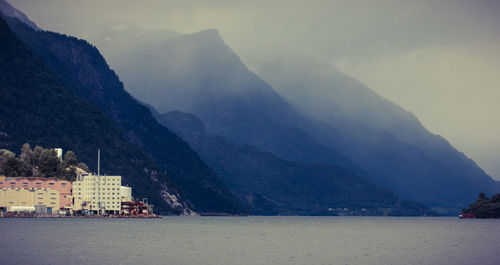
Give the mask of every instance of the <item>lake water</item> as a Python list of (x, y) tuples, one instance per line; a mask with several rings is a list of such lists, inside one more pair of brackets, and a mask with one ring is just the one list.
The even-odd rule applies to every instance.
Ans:
[(369, 217), (166, 217), (159, 219), (0, 219), (0, 264), (210, 264), (218, 265), (231, 264), (437, 264), (500, 264), (500, 220), (460, 220), (456, 218), (403, 218)]

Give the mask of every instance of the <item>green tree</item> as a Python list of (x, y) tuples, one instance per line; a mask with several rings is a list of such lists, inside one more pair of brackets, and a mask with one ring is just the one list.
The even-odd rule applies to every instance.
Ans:
[(66, 169), (65, 176), (63, 176), (63, 179), (70, 181), (71, 181), (71, 182), (76, 180), (76, 177), (77, 175), (75, 167), (70, 167), (67, 171)]
[(28, 167), (32, 170), (34, 170), (36, 168), (37, 162), (37, 158), (35, 158), (35, 154), (31, 147), (29, 143), (25, 143), (22, 147), (21, 149), (21, 153), (19, 157), (20, 160), (24, 163), (26, 167)]
[(12, 152), (8, 150), (4, 149), (0, 149), (0, 169), (2, 166), (9, 158), (14, 157), (15, 157), (15, 154)]
[(3, 164), (2, 163), (1, 170), (1, 174), (2, 174), (8, 177), (26, 177), (31, 176), (31, 171), (29, 167), (26, 167), (26, 164), (24, 163), (19, 159), (14, 156), (9, 156)]
[(61, 161), (58, 157), (56, 152), (52, 149), (43, 149), (41, 152), (38, 162), (38, 177), (60, 177), (64, 175), (64, 174)]
[(37, 145), (32, 151), (31, 164), (34, 175), (38, 176), (38, 167), (39, 161), (41, 154), (44, 149), (40, 146)]
[(72, 166), (76, 166), (77, 164), (77, 158), (76, 154), (72, 151), (67, 151), (64, 156), (64, 158), (63, 163), (65, 168)]
[(30, 162), (32, 158), (33, 154), (33, 152), (29, 143), (24, 143), (21, 149), (20, 159), (27, 162)]

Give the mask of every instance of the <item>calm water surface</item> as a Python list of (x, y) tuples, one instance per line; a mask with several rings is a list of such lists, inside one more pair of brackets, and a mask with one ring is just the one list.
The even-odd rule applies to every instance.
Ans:
[(427, 264), (500, 264), (500, 220), (460, 220), (456, 218), (396, 218), (374, 217), (166, 217), (160, 220), (100, 219), (0, 219), (0, 264), (202, 264), (222, 265), (227, 264)]

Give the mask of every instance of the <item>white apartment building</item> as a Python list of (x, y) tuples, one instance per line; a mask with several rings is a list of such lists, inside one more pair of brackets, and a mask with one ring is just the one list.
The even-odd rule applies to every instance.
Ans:
[(97, 213), (105, 213), (118, 214), (121, 209), (121, 176), (99, 176), (90, 174), (92, 175), (82, 175), (78, 176), (76, 181), (73, 182), (73, 210), (85, 210)]

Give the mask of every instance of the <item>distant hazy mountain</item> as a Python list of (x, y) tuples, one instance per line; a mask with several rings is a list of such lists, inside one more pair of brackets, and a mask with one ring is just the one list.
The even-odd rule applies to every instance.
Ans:
[(264, 82), (244, 65), (236, 54), (226, 45), (215, 30), (206, 30), (195, 34), (183, 35), (165, 41), (142, 44), (130, 49), (114, 58), (118, 72), (126, 85), (126, 89), (139, 99), (152, 105), (161, 112), (179, 110), (197, 115), (204, 123), (208, 132), (223, 136), (239, 144), (251, 144), (290, 160), (328, 163), (356, 170), (357, 165), (337, 152), (321, 144), (303, 129), (313, 125), (278, 95)]
[[(111, 27), (105, 27), (100, 31), (89, 36), (89, 41), (96, 45), (103, 55), (105, 53), (108, 60), (113, 59), (118, 55), (127, 50), (133, 47), (136, 47), (146, 43), (155, 42), (161, 42), (180, 35), (180, 33), (171, 30), (157, 29), (144, 29), (136, 25), (130, 24), (117, 24)], [(115, 62), (111, 61), (109, 63), (113, 66)]]
[(128, 141), (144, 149), (160, 167), (161, 171), (166, 173), (175, 184), (192, 209), (201, 213), (238, 213), (242, 210), (237, 199), (222, 181), (221, 182), (213, 171), (201, 161), (197, 154), (181, 139), (176, 135), (157, 123), (147, 108), (140, 104), (125, 91), (118, 77), (108, 66), (106, 62), (97, 49), (85, 41), (48, 31), (35, 31), (16, 19), (9, 18), (10, 23), (16, 33), (37, 56), (50, 67), (57, 78), (77, 95), (93, 103), (114, 121), (122, 131)]
[(395, 191), (403, 197), (428, 204), (444, 212), (455, 212), (457, 208), (462, 208), (480, 191), (491, 192), (495, 184), (474, 162), (456, 150), (444, 139), (428, 132), (412, 114), (391, 103), (357, 82), (339, 73), (325, 72), (324, 67), (297, 60), (285, 65), (293, 65), (295, 71), (270, 65), (261, 71), (265, 78), (276, 83), (279, 92), (285, 96), (286, 101), (269, 85), (252, 72), (248, 70), (238, 57), (223, 41), (215, 30), (206, 30), (198, 33), (178, 36), (165, 41), (146, 43), (127, 50), (114, 59), (118, 71), (132, 94), (163, 112), (178, 110), (194, 114), (202, 120), (208, 133), (219, 135), (237, 144), (250, 144), (288, 160), (325, 163), (347, 167)]
[(97, 149), (101, 148), (101, 172), (105, 174), (119, 174), (123, 176), (123, 182), (133, 187), (134, 196), (139, 198), (148, 197), (150, 202), (156, 206), (156, 211), (165, 214), (175, 214), (186, 213), (190, 211), (182, 197), (177, 192), (176, 188), (160, 168), (156, 166), (148, 155), (141, 149), (128, 142), (118, 126), (93, 104), (76, 96), (53, 75), (52, 71), (32, 54), (10, 29), (5, 21), (0, 16), (0, 146), (18, 153), (23, 143), (28, 142), (33, 145), (41, 145), (45, 147), (60, 147), (66, 150), (73, 150), (78, 156), (80, 161), (87, 163), (92, 169), (96, 169), (96, 157)]
[(37, 31), (41, 30), (36, 24), (29, 19), (26, 15), (15, 8), (6, 1), (4, 0), (0, 0), (0, 12), (9, 17), (13, 17), (18, 19), (35, 30)]
[(370, 89), (353, 79), (342, 74), (329, 66), (310, 59), (298, 56), (289, 56), (261, 66), (259, 72), (264, 79), (270, 82), (277, 91), (304, 112), (327, 123), (337, 131), (341, 137), (333, 137), (322, 142), (338, 150), (360, 164), (378, 182), (406, 197), (436, 207), (462, 208), (481, 191), (489, 193), (494, 192), (494, 181), (470, 159), (453, 148), (445, 139), (426, 130), (414, 115), (380, 96)]
[(262, 151), (252, 146), (234, 144), (220, 136), (213, 135), (205, 132), (202, 122), (193, 115), (175, 111), (161, 115), (156, 115), (159, 121), (183, 137), (199, 153), (203, 160), (215, 170), (235, 193), (251, 210), (252, 214), (283, 215), (330, 215), (345, 214), (344, 207), (359, 214), (376, 215), (419, 215), (430, 214), (429, 209), (422, 205), (400, 199), (391, 191), (375, 186), (362, 177), (357, 176), (344, 169), (330, 165), (312, 164), (288, 161), (281, 159), (270, 153)]

